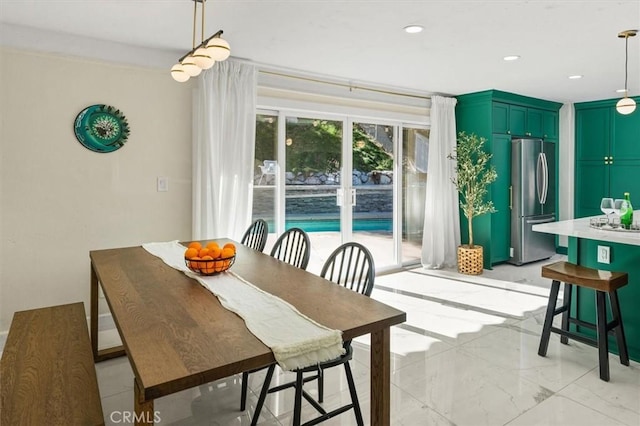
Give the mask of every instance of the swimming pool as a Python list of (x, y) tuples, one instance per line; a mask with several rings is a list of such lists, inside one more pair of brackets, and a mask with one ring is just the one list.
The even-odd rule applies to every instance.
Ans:
[[(340, 231), (340, 221), (337, 219), (315, 219), (311, 220), (299, 219), (287, 219), (285, 225), (286, 229), (297, 227), (302, 229), (307, 232), (319, 232)], [(377, 231), (392, 232), (392, 218), (368, 218), (366, 219), (355, 219), (353, 222), (353, 231)], [(274, 224), (269, 223), (269, 229), (273, 229)]]

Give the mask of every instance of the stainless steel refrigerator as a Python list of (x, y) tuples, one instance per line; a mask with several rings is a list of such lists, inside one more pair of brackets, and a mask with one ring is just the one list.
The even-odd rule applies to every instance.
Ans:
[(511, 173), (512, 195), (511, 228), (511, 256), (509, 262), (518, 265), (548, 258), (555, 253), (555, 236), (551, 234), (536, 232), (532, 230), (532, 225), (556, 221), (555, 190), (555, 144), (538, 139), (512, 139), (512, 164)]

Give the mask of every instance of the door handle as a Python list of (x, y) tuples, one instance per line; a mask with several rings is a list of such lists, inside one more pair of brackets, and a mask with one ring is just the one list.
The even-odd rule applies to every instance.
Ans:
[(553, 217), (545, 218), (546, 219), (528, 220), (525, 222), (528, 224), (537, 224), (554, 222), (555, 220), (555, 216), (551, 216)]
[(357, 201), (356, 193), (356, 189), (354, 188), (352, 189), (351, 190), (351, 204), (352, 206), (356, 206), (356, 199)]

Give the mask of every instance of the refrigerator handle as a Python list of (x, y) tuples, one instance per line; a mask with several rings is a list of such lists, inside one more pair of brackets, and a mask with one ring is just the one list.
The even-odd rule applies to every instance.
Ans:
[(544, 175), (543, 164), (543, 153), (539, 153), (537, 158), (536, 171), (536, 189), (538, 201), (541, 204), (543, 204), (543, 194), (544, 180), (543, 173)]
[(541, 203), (544, 204), (546, 203), (548, 193), (549, 175), (548, 165), (546, 153), (542, 153), (543, 177), (543, 187)]
[(555, 216), (550, 216), (550, 217), (542, 219), (540, 219), (526, 220), (526, 223), (532, 225), (537, 224), (554, 222), (555, 220)]

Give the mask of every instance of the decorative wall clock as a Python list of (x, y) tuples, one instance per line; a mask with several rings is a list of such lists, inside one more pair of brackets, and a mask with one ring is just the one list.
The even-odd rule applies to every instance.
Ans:
[(106, 153), (114, 151), (122, 147), (127, 140), (130, 132), (128, 124), (124, 114), (114, 107), (102, 104), (96, 104), (83, 109), (77, 116), (74, 125), (74, 130), (76, 138), (84, 147), (95, 152)]

